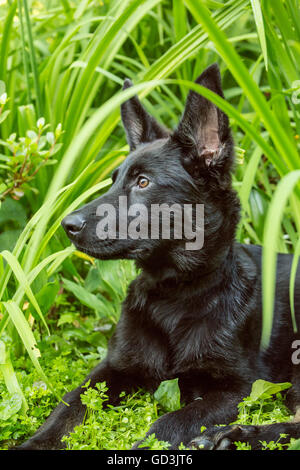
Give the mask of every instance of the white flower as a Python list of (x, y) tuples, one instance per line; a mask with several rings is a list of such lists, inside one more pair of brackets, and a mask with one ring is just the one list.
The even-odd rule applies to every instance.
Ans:
[(4, 105), (7, 101), (7, 93), (3, 93), (0, 97), (0, 105)]
[(38, 119), (37, 124), (38, 129), (42, 129), (40, 128), (44, 127), (45, 123), (45, 118), (42, 117)]

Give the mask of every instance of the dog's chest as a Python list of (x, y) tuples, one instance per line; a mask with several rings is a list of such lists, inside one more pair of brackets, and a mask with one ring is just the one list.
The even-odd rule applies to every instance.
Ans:
[(212, 315), (207, 317), (207, 308), (213, 310), (212, 302), (206, 302), (204, 311), (201, 303), (194, 301), (179, 302), (176, 297), (163, 299), (153, 296), (141, 307), (143, 308), (126, 304), (119, 327), (119, 345), (121, 354), (132, 367), (144, 371), (148, 375), (162, 379), (175, 377), (190, 370), (204, 371), (209, 370), (212, 375), (218, 376), (222, 369), (225, 343), (228, 338), (224, 338), (215, 323)]

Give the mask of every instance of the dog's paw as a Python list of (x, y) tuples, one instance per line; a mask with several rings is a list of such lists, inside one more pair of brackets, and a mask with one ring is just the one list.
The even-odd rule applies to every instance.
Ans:
[(27, 441), (26, 441), (23, 443), (10, 448), (10, 450), (48, 450), (46, 446), (45, 448), (45, 445), (39, 442), (29, 441), (31, 440)]
[(235, 442), (241, 441), (247, 443), (253, 443), (253, 439), (257, 433), (257, 426), (230, 425), (228, 426), (215, 426), (211, 427), (204, 431), (201, 435), (197, 437), (192, 439), (189, 443), (187, 447), (194, 449), (205, 450), (235, 450), (236, 448)]
[(22, 443), (11, 448), (10, 450), (62, 450), (66, 447), (65, 444), (60, 441), (48, 438), (39, 438), (35, 436)]

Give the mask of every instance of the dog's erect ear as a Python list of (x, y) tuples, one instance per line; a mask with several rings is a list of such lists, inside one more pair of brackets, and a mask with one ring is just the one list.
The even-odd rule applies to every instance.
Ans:
[[(138, 145), (156, 140), (161, 138), (168, 137), (169, 132), (158, 123), (143, 107), (137, 96), (134, 96), (121, 105), (121, 114), (122, 120), (126, 133), (129, 146), (131, 151), (135, 150)], [(126, 79), (123, 86), (123, 90), (132, 86), (132, 82), (128, 79)]]
[[(211, 102), (194, 91), (190, 91), (188, 96), (184, 113), (176, 131), (174, 133), (173, 137), (183, 146), (186, 151), (186, 158), (193, 156), (194, 161), (196, 159), (207, 167), (212, 166), (217, 163), (227, 140), (231, 138), (229, 127), (228, 117), (218, 108)], [(195, 82), (209, 89), (224, 98), (222, 91), (220, 72), (217, 64), (213, 64), (205, 70)]]

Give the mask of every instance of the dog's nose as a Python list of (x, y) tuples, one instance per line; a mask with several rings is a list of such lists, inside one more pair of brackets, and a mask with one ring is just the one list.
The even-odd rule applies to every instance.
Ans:
[(85, 219), (82, 213), (76, 213), (76, 212), (70, 214), (63, 219), (61, 223), (65, 230), (67, 234), (68, 235), (75, 236), (79, 234), (82, 230), (85, 225), (86, 224)]

